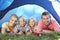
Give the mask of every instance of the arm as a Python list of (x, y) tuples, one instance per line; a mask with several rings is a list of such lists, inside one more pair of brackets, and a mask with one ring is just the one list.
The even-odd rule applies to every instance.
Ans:
[(17, 35), (22, 35), (24, 33), (21, 31), (17, 33), (15, 34)]
[(29, 35), (30, 34), (30, 30), (27, 26), (26, 31), (26, 35)]
[(6, 33), (6, 24), (4, 22), (2, 25), (1, 33), (4, 34)]
[(44, 30), (43, 29), (42, 34), (49, 34), (55, 32), (53, 31), (48, 30)]
[(14, 29), (14, 33), (17, 35), (22, 35), (23, 33), (23, 32), (19, 30), (19, 26), (17, 25)]
[(2, 28), (1, 31), (2, 35), (3, 34), (7, 33), (5, 32), (5, 28)]
[(55, 33), (56, 32), (60, 32), (59, 24), (55, 21), (54, 22), (53, 26), (54, 28)]
[(42, 21), (43, 20), (39, 21), (38, 25), (35, 27), (34, 32), (34, 33), (39, 34), (43, 33), (42, 32)]
[(53, 20), (52, 24), (51, 28), (52, 27), (54, 31), (48, 30), (43, 30), (43, 33), (47, 33), (47, 34), (55, 32), (60, 32), (59, 26), (57, 22), (55, 20), (54, 22)]

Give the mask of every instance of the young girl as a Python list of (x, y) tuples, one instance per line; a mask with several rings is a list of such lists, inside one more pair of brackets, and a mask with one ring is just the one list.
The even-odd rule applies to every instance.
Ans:
[(25, 34), (26, 30), (26, 22), (24, 17), (19, 17), (19, 21), (18, 19), (19, 24), (15, 27), (14, 32), (16, 35), (20, 35)]
[(28, 21), (28, 29), (27, 27), (26, 32), (27, 36), (29, 34), (34, 34), (34, 30), (37, 24), (36, 20), (34, 18), (30, 18)]

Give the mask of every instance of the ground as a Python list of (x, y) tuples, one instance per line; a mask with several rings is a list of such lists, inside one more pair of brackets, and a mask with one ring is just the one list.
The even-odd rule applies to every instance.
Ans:
[(60, 37), (60, 33), (50, 33), (52, 34), (43, 35), (39, 36), (31, 34), (32, 35), (28, 35), (16, 36), (17, 35), (13, 36), (5, 34), (4, 35), (0, 34), (0, 40), (58, 40)]

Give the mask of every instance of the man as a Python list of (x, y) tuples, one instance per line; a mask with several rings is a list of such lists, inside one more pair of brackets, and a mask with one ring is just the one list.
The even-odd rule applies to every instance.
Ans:
[(8, 22), (6, 22), (2, 24), (2, 28), (1, 33), (3, 34), (12, 32), (14, 28), (16, 25), (17, 20), (17, 16), (14, 14), (12, 14)]
[(56, 32), (60, 31), (59, 26), (57, 22), (55, 20), (51, 19), (50, 13), (48, 12), (44, 12), (43, 14), (42, 12), (42, 17), (40, 18), (42, 18), (39, 22), (37, 27), (35, 28), (38, 29), (34, 31), (39, 34), (40, 33), (45, 34), (50, 33), (54, 31)]

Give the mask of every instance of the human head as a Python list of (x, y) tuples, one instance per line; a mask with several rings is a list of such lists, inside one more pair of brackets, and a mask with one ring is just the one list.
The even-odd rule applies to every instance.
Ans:
[(19, 24), (22, 28), (23, 27), (26, 25), (26, 21), (24, 17), (20, 16), (22, 17), (19, 17)]
[(28, 26), (33, 27), (37, 26), (36, 25), (36, 19), (32, 18), (31, 17), (28, 21)]
[(17, 15), (13, 14), (10, 16), (9, 22), (9, 26), (13, 26), (11, 27), (15, 26), (18, 18)]
[(42, 15), (42, 17), (41, 17), (43, 21), (44, 25), (49, 25), (50, 23), (51, 17), (49, 12), (43, 12)]

